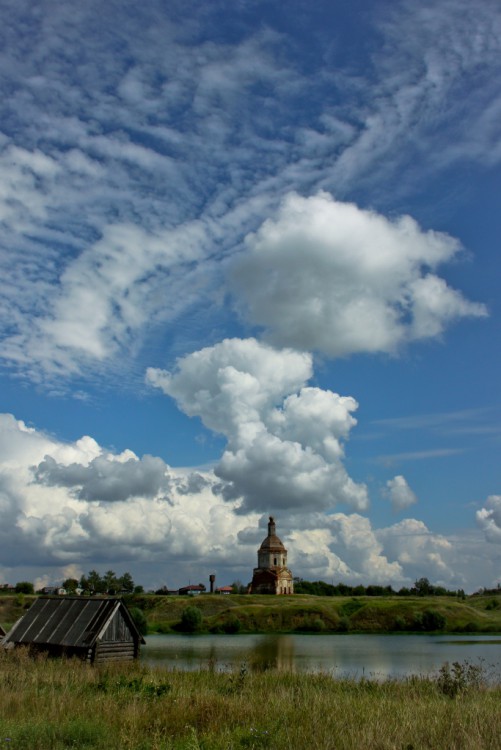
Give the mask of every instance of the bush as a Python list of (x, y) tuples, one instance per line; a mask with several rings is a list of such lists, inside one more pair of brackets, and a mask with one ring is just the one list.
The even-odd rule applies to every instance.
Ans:
[(224, 633), (229, 634), (235, 634), (240, 632), (241, 626), (241, 622), (236, 616), (232, 616), (226, 620), (222, 627)]
[(195, 606), (188, 606), (183, 610), (178, 628), (183, 632), (192, 633), (200, 630), (202, 623), (202, 614), (199, 608)]
[(395, 617), (394, 624), (394, 630), (399, 631), (403, 631), (407, 629), (407, 624), (405, 618), (404, 619), (401, 615)]
[(358, 611), (365, 606), (365, 603), (355, 599), (352, 599), (341, 606), (339, 610), (340, 615), (344, 616), (349, 617), (354, 614)]
[(471, 633), (479, 631), (479, 625), (478, 623), (473, 621), (468, 621), (461, 629), (462, 631), (467, 633)]
[(414, 626), (416, 630), (430, 631), (443, 630), (446, 624), (446, 619), (442, 614), (434, 610), (425, 610), (425, 611), (417, 613), (414, 618)]
[(338, 633), (339, 632), (348, 632), (350, 629), (351, 624), (349, 618), (347, 617), (341, 617), (339, 621), (337, 628)]
[(493, 599), (486, 604), (486, 610), (494, 610), (499, 608), (500, 604), (499, 600)]
[(326, 630), (326, 625), (320, 616), (310, 615), (303, 620), (295, 629), (298, 632), (314, 633), (318, 633), (322, 632)]

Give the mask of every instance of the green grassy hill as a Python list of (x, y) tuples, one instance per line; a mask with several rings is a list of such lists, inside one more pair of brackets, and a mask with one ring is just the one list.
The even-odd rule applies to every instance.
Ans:
[(320, 597), (305, 595), (281, 597), (238, 595), (224, 596), (204, 595), (197, 597), (134, 597), (134, 605), (144, 610), (147, 617), (150, 632), (172, 632), (177, 629), (183, 610), (190, 605), (199, 608), (203, 617), (202, 628), (208, 632), (231, 632), (254, 633), (285, 632), (421, 632), (425, 631), (501, 633), (501, 597), (469, 597), (464, 600), (446, 597)]
[[(463, 600), (452, 597), (366, 597), (326, 597), (306, 595), (279, 597), (251, 595), (235, 595), (225, 596), (209, 594), (195, 597), (141, 595), (127, 597), (128, 606), (142, 610), (147, 617), (149, 632), (168, 633), (178, 631), (183, 611), (188, 607), (198, 607), (202, 616), (201, 629), (205, 632), (221, 633), (322, 632), (359, 632), (370, 633), (403, 632), (501, 633), (501, 596), (470, 596)], [(32, 596), (0, 596), (0, 624), (9, 629), (30, 605), (33, 597)]]

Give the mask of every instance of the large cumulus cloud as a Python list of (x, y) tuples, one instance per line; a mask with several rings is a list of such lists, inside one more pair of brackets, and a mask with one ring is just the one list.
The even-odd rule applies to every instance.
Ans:
[[(11, 414), (0, 415), (0, 567), (24, 565), (51, 566), (59, 564), (129, 560), (173, 561), (183, 559), (188, 566), (191, 561), (204, 559), (205, 564), (223, 563), (231, 556), (238, 529), (233, 530), (233, 507), (211, 491), (217, 480), (210, 472), (204, 476), (200, 472), (176, 471), (159, 458), (150, 456), (139, 458), (130, 449), (116, 455), (105, 450), (88, 436), (73, 443), (63, 443), (15, 419)], [(221, 536), (228, 542), (225, 546), (218, 543)]]
[(230, 278), (241, 312), (254, 323), (265, 328), (271, 341), (280, 346), (290, 346), (303, 350), (317, 350), (334, 357), (363, 352), (393, 352), (407, 342), (439, 336), (450, 323), (466, 316), (482, 316), (486, 314), (485, 306), (467, 300), (435, 273), (438, 266), (454, 258), (460, 250), (460, 244), (449, 235), (432, 231), (424, 232), (411, 217), (405, 216), (393, 221), (352, 204), (336, 201), (328, 193), (322, 192), (308, 199), (292, 193), (285, 199), (276, 218), (265, 221), (257, 232), (246, 237), (247, 250), (232, 265)]
[[(237, 513), (239, 502), (226, 500), (220, 493), (221, 480), (210, 471), (175, 470), (156, 457), (139, 458), (127, 450), (119, 454), (109, 453), (88, 435), (73, 443), (64, 443), (8, 415), (0, 415), (0, 581), (35, 580), (41, 585), (94, 568), (130, 569), (137, 580), (147, 586), (181, 585), (190, 580), (205, 580), (209, 572), (217, 572), (219, 581), (250, 580), (256, 561), (256, 550), (266, 533), (267, 515), (253, 510)], [(294, 574), (307, 578), (350, 582), (408, 585), (423, 575), (447, 585), (470, 589), (492, 583), (498, 574), (495, 560), (484, 552), (477, 536), (449, 538), (432, 533), (421, 520), (409, 519), (380, 529), (359, 513), (329, 513), (305, 507), (277, 513), (279, 533), (289, 550), (289, 559)], [(348, 429), (340, 411), (334, 419)], [(492, 498), (487, 512), (492, 513), (498, 504)], [(103, 469), (102, 484), (98, 482), (98, 468)], [(131, 489), (125, 489), (132, 475)]]
[(206, 348), (180, 359), (174, 373), (151, 368), (147, 372), (148, 381), (174, 398), (182, 410), (190, 416), (199, 416), (207, 427), (225, 435), (229, 443), (214, 472), (224, 481), (222, 492), (228, 500), (242, 499), (241, 510), (314, 509), (329, 508), (343, 502), (359, 510), (367, 508), (368, 498), (365, 486), (354, 482), (347, 474), (342, 461), (344, 454), (343, 442), (356, 422), (352, 414), (358, 408), (355, 399), (306, 385), (312, 373), (312, 361), (310, 355), (289, 350), (276, 350), (253, 339), (227, 339), (219, 344)]

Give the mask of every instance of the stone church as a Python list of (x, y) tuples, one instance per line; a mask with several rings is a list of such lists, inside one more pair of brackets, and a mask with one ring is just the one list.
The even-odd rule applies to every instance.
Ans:
[(268, 526), (268, 535), (263, 541), (258, 551), (258, 567), (253, 570), (253, 578), (249, 588), (249, 593), (258, 594), (270, 594), (277, 595), (293, 593), (293, 579), (291, 571), (287, 567), (287, 551), (282, 542), (276, 534), (276, 528), (274, 518), (270, 515)]

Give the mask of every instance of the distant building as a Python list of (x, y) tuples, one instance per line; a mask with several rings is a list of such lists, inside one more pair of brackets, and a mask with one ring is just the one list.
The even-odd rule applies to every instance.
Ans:
[(258, 551), (258, 567), (254, 569), (252, 582), (249, 588), (249, 592), (255, 594), (267, 594), (280, 595), (293, 593), (293, 576), (287, 565), (287, 551), (282, 542), (276, 534), (274, 517), (270, 516), (268, 526), (268, 535), (263, 541)]
[(183, 587), (178, 590), (178, 595), (189, 595), (193, 596), (198, 595), (206, 591), (206, 587), (200, 584), (198, 585), (190, 585)]
[(233, 590), (233, 586), (223, 586), (216, 588), (216, 593), (218, 594), (227, 595), (232, 594)]
[(108, 661), (131, 660), (138, 656), (140, 645), (145, 643), (136, 626), (126, 606), (121, 600), (108, 598), (104, 599), (61, 596), (62, 597), (40, 597), (36, 599), (26, 614), (16, 623), (2, 642), (4, 647), (27, 646), (34, 650), (43, 651), (56, 656), (75, 656), (92, 663), (99, 663)]

